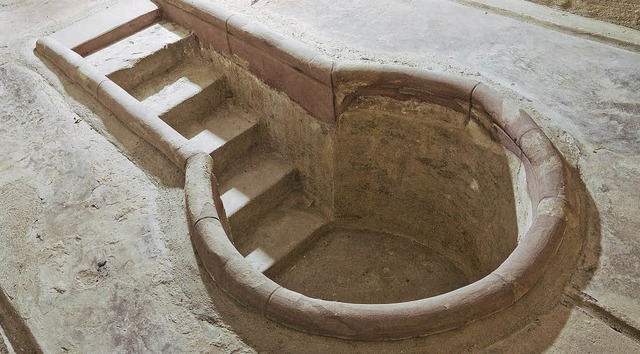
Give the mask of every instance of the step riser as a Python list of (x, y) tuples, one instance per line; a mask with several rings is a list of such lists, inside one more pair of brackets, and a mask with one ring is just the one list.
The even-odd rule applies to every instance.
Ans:
[(264, 269), (260, 269), (265, 276), (272, 278), (276, 276), (285, 269), (292, 266), (295, 262), (298, 256), (305, 252), (313, 243), (321, 233), (322, 228), (320, 227), (313, 232), (313, 233), (303, 240), (287, 253), (285, 256), (275, 260), (270, 266)]
[(217, 149), (213, 151), (210, 155), (213, 161), (213, 173), (217, 176), (221, 176), (231, 168), (239, 161), (241, 161), (255, 149), (259, 149), (261, 144), (260, 141), (262, 132), (262, 128), (260, 124), (256, 124), (249, 129), (243, 132)]
[(229, 217), (230, 226), (236, 238), (237, 239), (243, 237), (251, 224), (258, 220), (265, 214), (279, 205), (287, 195), (298, 188), (297, 174), (291, 171), (283, 178), (259, 195), (255, 197), (246, 205)]
[(157, 21), (160, 16), (159, 10), (142, 15), (128, 23), (124, 24), (101, 36), (81, 44), (73, 49), (77, 53), (84, 56), (96, 51), (107, 46), (111, 43), (115, 42), (132, 34)]
[(163, 49), (141, 59), (132, 67), (116, 71), (106, 76), (129, 92), (144, 82), (158, 76), (167, 71), (180, 62), (191, 53), (198, 51), (198, 43), (196, 37), (190, 36), (168, 45)]
[(173, 127), (175, 127), (187, 120), (200, 120), (212, 111), (219, 107), (224, 100), (230, 97), (231, 93), (228, 87), (226, 77), (222, 77), (204, 89), (199, 93), (183, 101), (165, 113), (160, 116), (163, 120)]
[(257, 224), (252, 225), (251, 229), (240, 235), (235, 243), (236, 247), (254, 269), (267, 274), (275, 274), (280, 269), (285, 269), (302, 253), (313, 243), (317, 236), (327, 229), (327, 218), (316, 210), (309, 208), (309, 202), (301, 192), (297, 191), (290, 194), (278, 207), (268, 211)]

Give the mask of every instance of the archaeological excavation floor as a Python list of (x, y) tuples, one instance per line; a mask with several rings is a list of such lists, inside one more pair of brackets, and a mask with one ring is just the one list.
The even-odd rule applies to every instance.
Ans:
[[(578, 231), (565, 238), (553, 263), (538, 284), (519, 302), (491, 318), (429, 337), (386, 342), (351, 341), (312, 335), (288, 329), (238, 305), (213, 282), (194, 253), (184, 210), (184, 174), (147, 142), (130, 132), (112, 113), (33, 51), (36, 40), (114, 4), (110, 1), (61, 1), (44, 3), (26, 0), (0, 3), (0, 203), (1, 246), (0, 288), (7, 296), (0, 298), (0, 320), (16, 352), (28, 352), (34, 341), (45, 352), (262, 352), (285, 353), (366, 352), (370, 353), (479, 352), (640, 352), (640, 261), (640, 225), (636, 216), (640, 210), (640, 122), (640, 83), (637, 32), (631, 31), (629, 49), (531, 24), (517, 16), (506, 16), (444, 0), (414, 2), (248, 1), (222, 1), (217, 4), (242, 13), (337, 60), (405, 65), (487, 82), (526, 108), (558, 149), (575, 177), (573, 187), (579, 196)], [(337, 280), (351, 286), (364, 279), (374, 291), (365, 295), (356, 285), (336, 300), (385, 302), (385, 295), (401, 302), (408, 286), (427, 282), (437, 294), (469, 282), (468, 277), (447, 260), (423, 265), (438, 274), (447, 274), (448, 281), (397, 272), (391, 281), (383, 281), (398, 259), (387, 256), (401, 253), (417, 261), (428, 252), (410, 243), (389, 243), (384, 233), (369, 234), (378, 253), (357, 253), (348, 265), (355, 271)], [(319, 269), (338, 272), (364, 232), (337, 228), (318, 237), (295, 267), (275, 277), (294, 288)], [(259, 156), (220, 178), (223, 193), (233, 190), (228, 182), (249, 173), (245, 166), (263, 166), (269, 176), (286, 179), (281, 188), (293, 188), (289, 202), (312, 231), (325, 222), (308, 200), (296, 193), (297, 177), (267, 149), (257, 149)], [(249, 109), (223, 105), (233, 123), (221, 136), (246, 136), (248, 141), (262, 133)], [(316, 283), (299, 291), (334, 301), (332, 290), (321, 285), (335, 280), (318, 278)], [(210, 123), (206, 119), (193, 126), (172, 125), (186, 137)], [(208, 75), (197, 72), (193, 81), (204, 88), (218, 81), (197, 82)], [(143, 88), (130, 90), (141, 101), (152, 95)], [(162, 112), (165, 100), (148, 103)], [(366, 258), (379, 258), (381, 262), (373, 268)], [(216, 143), (202, 137), (205, 148)], [(176, 30), (178, 40), (187, 35)]]

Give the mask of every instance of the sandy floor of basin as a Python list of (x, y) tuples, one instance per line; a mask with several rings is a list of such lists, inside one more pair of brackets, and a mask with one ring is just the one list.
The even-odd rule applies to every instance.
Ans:
[(378, 232), (359, 230), (344, 230), (338, 229), (321, 234), (312, 245), (287, 267), (273, 278), (283, 286), (311, 297), (335, 301), (358, 303), (390, 303), (415, 300), (444, 293), (468, 284), (467, 278), (451, 261), (431, 249), (412, 241), (400, 237)]

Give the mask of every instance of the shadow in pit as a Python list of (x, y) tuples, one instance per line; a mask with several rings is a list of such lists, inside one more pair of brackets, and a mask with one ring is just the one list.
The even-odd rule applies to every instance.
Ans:
[[(46, 57), (34, 50), (33, 52), (54, 75), (44, 77), (55, 86), (58, 86), (55, 80), (59, 80), (61, 87), (75, 102), (69, 102), (75, 113), (121, 151), (130, 160), (147, 174), (154, 177), (162, 185), (173, 188), (184, 188), (184, 174), (165, 155), (143, 139), (134, 133), (109, 110), (77, 84), (67, 77), (65, 73)], [(87, 108), (92, 112), (86, 112), (80, 105)]]
[(314, 335), (287, 328), (243, 307), (217, 286), (198, 259), (200, 274), (216, 311), (223, 321), (248, 344), (260, 352), (297, 353), (357, 352), (362, 353), (425, 353), (480, 352), (511, 353), (518, 352), (537, 353), (551, 347), (567, 324), (575, 305), (570, 300), (569, 293), (583, 289), (598, 266), (600, 251), (600, 224), (597, 209), (584, 184), (579, 180), (577, 170), (569, 168), (568, 181), (570, 193), (568, 197), (571, 207), (571, 216), (565, 236), (554, 258), (542, 277), (530, 291), (513, 305), (499, 312), (456, 329), (424, 337), (393, 341), (370, 342), (364, 341), (352, 341)]

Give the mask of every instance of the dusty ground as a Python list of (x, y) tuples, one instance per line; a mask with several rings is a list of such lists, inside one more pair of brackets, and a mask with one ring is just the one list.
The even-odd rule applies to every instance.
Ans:
[(579, 15), (617, 24), (638, 30), (640, 30), (640, 1), (636, 0), (527, 0), (540, 4), (560, 9)]
[(113, 1), (69, 0), (43, 3), (35, 0), (0, 1), (0, 206), (1, 241), (0, 288), (4, 291), (45, 352), (311, 352), (414, 352), (437, 351), (534, 352), (640, 352), (640, 261), (640, 223), (637, 217), (640, 207), (640, 87), (640, 54), (574, 37), (444, 0), (375, 2), (265, 0), (227, 3), (286, 35), (292, 36), (338, 59), (396, 63), (473, 77), (494, 85), (529, 108), (583, 182), (584, 209), (575, 211), (583, 216), (585, 233), (570, 238), (555, 269), (542, 285), (554, 289), (552, 295), (540, 289), (497, 321), (474, 324), (468, 328), (420, 340), (374, 344), (313, 337), (284, 329), (239, 308), (202, 274), (189, 242), (183, 210), (181, 175), (161, 154), (126, 130), (111, 114), (36, 58), (32, 52), (36, 39), (106, 6)]
[(72, 86), (65, 88), (83, 103), (61, 95), (62, 85), (50, 71), (50, 78), (58, 90), (35, 71), (48, 72), (32, 52), (36, 38), (58, 28), (79, 12), (109, 3), (90, 1), (49, 2), (46, 6), (35, 0), (1, 7), (0, 106), (0, 185), (2, 237), (0, 277), (0, 286), (12, 301), (36, 338), (50, 338), (38, 341), (44, 352), (198, 352), (204, 349), (221, 352), (247, 352), (247, 346), (219, 320), (200, 278), (199, 269), (191, 247), (184, 217), (182, 174), (156, 150), (130, 133), (112, 116)]

